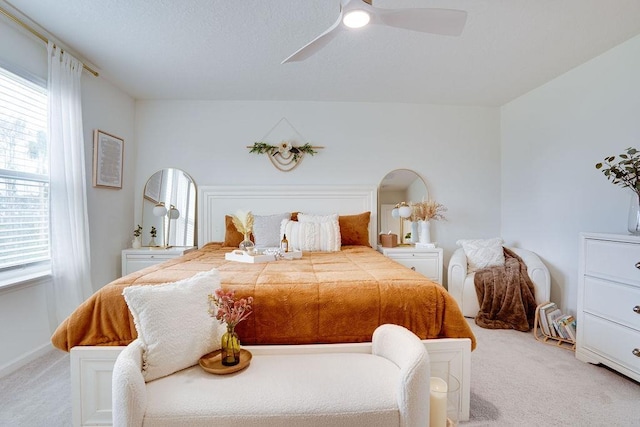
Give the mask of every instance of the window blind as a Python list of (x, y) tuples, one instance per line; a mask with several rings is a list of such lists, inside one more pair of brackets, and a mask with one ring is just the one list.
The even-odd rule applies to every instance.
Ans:
[(47, 124), (47, 89), (0, 67), (0, 271), (14, 267), (23, 266), (49, 260), (49, 173), (48, 146), (46, 134)]

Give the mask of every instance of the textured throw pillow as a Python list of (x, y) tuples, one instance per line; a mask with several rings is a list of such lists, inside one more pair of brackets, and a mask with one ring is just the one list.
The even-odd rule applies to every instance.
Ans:
[(143, 347), (143, 366), (142, 373), (146, 382), (169, 375), (198, 363), (199, 358), (205, 354), (220, 348), (220, 339), (225, 330), (224, 326), (208, 313), (209, 306), (208, 297), (215, 289), (220, 287), (220, 277), (216, 268), (206, 272), (199, 273), (192, 277), (175, 282), (157, 285), (135, 285), (124, 288), (123, 293), (126, 302), (133, 316), (139, 340)]
[(289, 220), (291, 216), (290, 211), (285, 213), (264, 216), (260, 215), (254, 215), (253, 235), (256, 247), (279, 247), (282, 236), (280, 232), (280, 227), (283, 220)]
[(493, 266), (501, 266), (505, 264), (505, 259), (503, 249), (503, 239), (499, 238), (492, 238), (490, 239), (482, 239), (458, 240), (456, 243), (463, 248), (467, 259), (468, 269), (468, 273), (474, 272), (480, 269)]
[(341, 243), (339, 226), (337, 220), (325, 222), (304, 222), (284, 220), (281, 225), (281, 234), (286, 235), (289, 243), (289, 247), (293, 250), (334, 252), (340, 250)]
[(369, 225), (371, 212), (368, 211), (357, 215), (342, 215), (338, 217), (340, 230), (342, 246), (349, 245), (371, 246), (369, 239)]
[[(243, 234), (238, 231), (233, 223), (232, 215), (225, 215), (225, 238), (223, 244), (225, 246), (233, 247), (237, 248), (244, 239)], [(252, 233), (249, 238), (254, 242), (254, 237)]]
[(314, 215), (301, 213), (297, 213), (297, 220), (300, 222), (330, 222), (334, 221), (338, 219), (338, 215), (337, 213), (326, 215)]

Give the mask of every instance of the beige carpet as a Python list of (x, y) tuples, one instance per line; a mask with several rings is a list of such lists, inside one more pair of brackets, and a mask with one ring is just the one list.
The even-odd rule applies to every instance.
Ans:
[[(573, 352), (537, 342), (532, 334), (508, 330), (490, 330), (478, 328), (471, 319), (469, 321), (478, 339), (478, 348), (472, 353), (471, 420), (460, 425), (466, 427), (489, 426), (608, 426), (640, 426), (640, 384), (603, 367), (586, 364), (575, 359)], [(12, 374), (0, 379), (0, 426), (23, 427), (66, 427), (71, 425), (69, 370), (69, 355), (55, 349), (51, 352)]]

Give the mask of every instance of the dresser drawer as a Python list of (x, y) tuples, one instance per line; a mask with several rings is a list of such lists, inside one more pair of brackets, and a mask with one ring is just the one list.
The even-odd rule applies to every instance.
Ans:
[(589, 277), (585, 277), (584, 286), (584, 311), (622, 324), (634, 329), (640, 330), (640, 288), (619, 284), (617, 283)]
[(640, 287), (640, 270), (636, 265), (640, 266), (640, 245), (626, 242), (617, 242), (605, 240), (590, 239), (585, 241), (584, 252), (585, 275), (606, 278), (621, 282), (630, 283)]
[(598, 354), (605, 358), (621, 365), (637, 373), (640, 373), (640, 357), (633, 354), (636, 349), (640, 355), (640, 331), (635, 330), (619, 325), (589, 314), (585, 314), (582, 325), (579, 323), (578, 328), (583, 328), (583, 341), (582, 346), (586, 349)]

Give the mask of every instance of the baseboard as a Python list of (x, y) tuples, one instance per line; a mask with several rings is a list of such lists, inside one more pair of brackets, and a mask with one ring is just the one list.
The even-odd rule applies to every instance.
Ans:
[(20, 357), (15, 359), (0, 367), (0, 378), (8, 375), (14, 372), (36, 359), (44, 355), (48, 352), (53, 349), (52, 343), (47, 343), (43, 345), (28, 353), (27, 353)]

